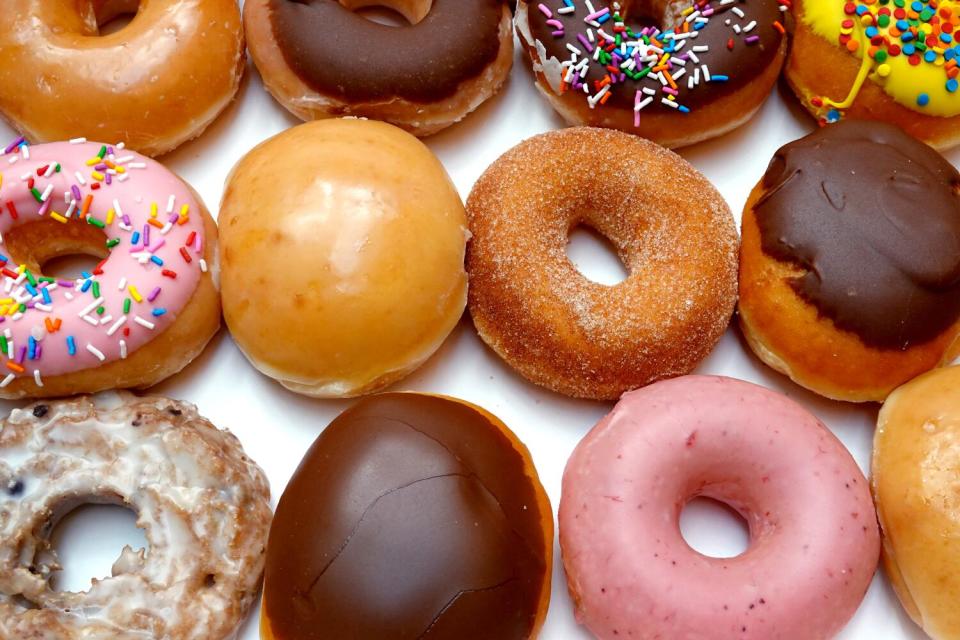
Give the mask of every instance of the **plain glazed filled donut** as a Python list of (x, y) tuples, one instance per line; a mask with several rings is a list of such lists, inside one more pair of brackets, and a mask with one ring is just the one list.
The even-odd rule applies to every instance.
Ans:
[(960, 493), (960, 391), (960, 365), (930, 371), (898, 388), (888, 397), (879, 413), (872, 460), (872, 485), (883, 536), (883, 557), (887, 575), (905, 610), (931, 639), (948, 640), (960, 637), (960, 513), (957, 506)]
[[(33, 142), (50, 142), (83, 136), (100, 140), (121, 141), (147, 155), (158, 156), (197, 136), (224, 110), (236, 93), (244, 70), (245, 56), (240, 12), (236, 0), (5, 0), (0, 25), (0, 114)], [(136, 14), (128, 25), (116, 32), (101, 36), (99, 28), (120, 14)]]
[(846, 119), (780, 148), (745, 204), (741, 249), (739, 319), (744, 334), (753, 351), (767, 364), (820, 395), (847, 401), (881, 401), (895, 388), (923, 372), (947, 364), (960, 354), (960, 173), (936, 151), (888, 123)]
[[(815, 417), (786, 397), (749, 383), (721, 377), (690, 376), (662, 382), (627, 394), (576, 448), (564, 471), (559, 518), (561, 552), (578, 619), (600, 640), (683, 638), (742, 638), (746, 640), (825, 640), (837, 634), (855, 612), (872, 579), (879, 559), (879, 533), (867, 481), (843, 445)], [(686, 503), (699, 495), (716, 499), (736, 509), (750, 526), (750, 547), (734, 558), (707, 557), (690, 548), (680, 533), (679, 518)]]
[[(513, 35), (510, 2), (503, 0), (390, 0), (372, 3), (366, 0), (250, 0), (244, 4), (244, 22), (251, 53), (268, 89), (283, 106), (303, 120), (352, 115), (381, 120), (401, 127), (418, 136), (430, 135), (460, 120), (499, 90), (513, 63)], [(353, 11), (373, 4), (389, 7), (402, 15), (410, 24), (399, 28), (375, 23)]]
[[(111, 389), (150, 386), (180, 371), (201, 352), (220, 326), (219, 292), (214, 277), (217, 233), (215, 223), (192, 188), (160, 164), (126, 149), (81, 141), (28, 146), (19, 139), (8, 146), (0, 157), (4, 173), (0, 196), (0, 398), (53, 397)], [(43, 265), (54, 257), (81, 253), (102, 258), (97, 267), (75, 279), (58, 279), (43, 275)]]
[[(736, 296), (737, 236), (732, 216), (722, 197), (706, 179), (680, 157), (651, 142), (619, 132), (599, 129), (577, 128), (540, 135), (523, 142), (496, 161), (477, 182), (466, 204), (472, 239), (468, 244), (469, 308), (479, 334), (488, 345), (527, 379), (560, 393), (578, 397), (614, 399), (625, 391), (663, 378), (688, 373), (713, 349), (729, 322)], [(609, 238), (630, 273), (626, 280), (612, 287), (590, 281), (578, 272), (564, 252), (571, 229), (583, 223)]]
[(528, 451), (507, 426), (483, 409), (453, 398), (411, 393), (390, 393), (361, 400), (335, 419), (310, 448), (280, 498), (268, 545), (261, 624), (262, 640), (419, 640), (526, 640), (538, 637), (550, 601), (553, 543), (553, 514)]
[(779, 74), (787, 52), (786, 23), (788, 0), (699, 0), (695, 2), (672, 2), (661, 0), (596, 0), (518, 0), (516, 24), (520, 40), (532, 62), (538, 88), (565, 120), (571, 124), (610, 127), (636, 134), (669, 147), (684, 146), (726, 133), (747, 121), (766, 100)]
[[(378, 121), (344, 118), (311, 122), (289, 129), (257, 146), (238, 162), (228, 179), (220, 211), (224, 315), (234, 340), (255, 368), (296, 392), (319, 397), (347, 397), (372, 393), (406, 376), (433, 355), (460, 320), (466, 303), (467, 276), (463, 266), (467, 232), (463, 202), (441, 163), (421, 141), (396, 127)], [(270, 313), (263, 312), (263, 291), (271, 291)]]
[[(200, 417), (192, 405), (159, 397), (141, 398), (121, 392), (27, 406), (0, 423), (0, 638), (7, 640), (43, 639), (74, 640), (97, 638), (116, 640), (224, 640), (234, 637), (257, 595), (264, 564), (264, 555), (271, 515), (268, 483), (262, 470), (246, 456), (237, 438)], [(93, 503), (119, 504), (133, 510), (150, 548), (135, 551), (125, 546), (109, 577), (93, 580), (89, 590), (81, 592), (56, 591), (50, 587), (50, 576), (60, 568), (49, 537), (58, 520), (77, 506)]]

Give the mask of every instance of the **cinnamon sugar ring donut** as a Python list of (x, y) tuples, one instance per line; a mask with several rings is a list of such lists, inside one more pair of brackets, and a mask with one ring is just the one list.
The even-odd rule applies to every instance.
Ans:
[[(200, 417), (193, 405), (163, 398), (141, 398), (121, 392), (31, 405), (0, 422), (0, 636), (3, 640), (107, 638), (114, 640), (220, 640), (233, 637), (256, 597), (262, 575), (270, 519), (269, 486), (262, 470), (245, 455), (237, 438)], [(135, 552), (127, 546), (113, 567), (112, 576), (94, 581), (87, 592), (53, 592), (48, 579), (59, 567), (49, 536), (58, 518), (83, 503), (115, 503), (136, 511), (138, 526), (144, 530), (150, 549)]]
[[(667, 377), (689, 373), (713, 348), (730, 321), (736, 296), (737, 235), (731, 212), (717, 190), (685, 160), (652, 142), (619, 132), (592, 128), (576, 128), (539, 135), (518, 145), (495, 162), (477, 182), (466, 205), (473, 238), (468, 245), (469, 308), (481, 338), (524, 377), (549, 389), (575, 397), (614, 399), (625, 391)], [(580, 224), (592, 227), (609, 239), (630, 273), (626, 280), (612, 287), (589, 281), (579, 273), (564, 253), (570, 230)]]
[[(513, 61), (512, 0), (301, 0), (248, 0), (244, 6), (244, 23), (251, 54), (269, 92), (290, 112), (304, 120), (344, 116), (357, 116), (386, 121), (419, 136), (428, 136), (461, 120), (497, 92), (509, 74)], [(395, 27), (374, 23), (353, 11), (372, 5), (381, 5), (402, 15), (410, 25)]]

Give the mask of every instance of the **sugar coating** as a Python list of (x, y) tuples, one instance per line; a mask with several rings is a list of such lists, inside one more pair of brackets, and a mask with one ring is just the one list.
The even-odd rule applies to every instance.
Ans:
[[(736, 297), (738, 238), (733, 217), (721, 195), (699, 172), (677, 155), (649, 141), (619, 132), (592, 128), (573, 128), (537, 136), (508, 151), (482, 175), (466, 203), (472, 239), (468, 246), (469, 308), (481, 337), (512, 366), (533, 382), (574, 397), (616, 398), (624, 391), (663, 378), (689, 373), (712, 349), (729, 323)], [(591, 226), (610, 240), (630, 275), (615, 287), (598, 284), (580, 275), (565, 253), (570, 231), (580, 224)]]

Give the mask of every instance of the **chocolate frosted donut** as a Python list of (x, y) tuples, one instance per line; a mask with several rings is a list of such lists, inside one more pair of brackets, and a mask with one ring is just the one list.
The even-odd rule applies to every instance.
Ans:
[(782, 65), (786, 49), (784, 6), (777, 0), (725, 0), (682, 3), (648, 0), (616, 2), (575, 0), (519, 0), (516, 29), (531, 58), (539, 87), (559, 112), (571, 123), (618, 128), (674, 148), (727, 132), (747, 120), (768, 95)]
[[(749, 201), (744, 217), (740, 312), (747, 336), (761, 357), (805, 386), (835, 398), (882, 400), (893, 387), (952, 358), (960, 324), (960, 173), (934, 150), (889, 124), (850, 120), (826, 127), (779, 150)], [(812, 322), (800, 326), (804, 317)]]
[(511, 15), (507, 0), (395, 0), (381, 3), (403, 15), (410, 24), (401, 28), (375, 23), (352, 11), (370, 4), (362, 0), (252, 0), (245, 5), (245, 20), (251, 51), (267, 87), (290, 111), (304, 119), (342, 115), (366, 116), (391, 122), (420, 135), (426, 135), (460, 119), (497, 90), (511, 67), (512, 52)]
[(475, 406), (443, 397), (400, 392), (363, 399), (332, 422), (309, 450), (280, 500), (269, 541), (261, 628), (265, 640), (346, 638), (519, 640), (535, 636), (544, 618), (549, 598), (553, 532), (552, 512), (526, 449), (500, 421)]

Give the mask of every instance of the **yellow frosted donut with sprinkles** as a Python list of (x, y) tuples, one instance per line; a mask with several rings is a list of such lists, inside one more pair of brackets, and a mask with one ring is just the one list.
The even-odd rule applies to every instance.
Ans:
[[(216, 225), (193, 189), (157, 162), (122, 147), (78, 140), (30, 146), (21, 137), (0, 150), (0, 398), (63, 396), (109, 389), (150, 386), (180, 370), (199, 354), (220, 325), (220, 306), (215, 274)], [(97, 266), (74, 280), (45, 276), (43, 266), (53, 258), (80, 253), (101, 259)]]
[(848, 117), (887, 121), (940, 150), (960, 143), (960, 35), (960, 2), (946, 0), (793, 0), (796, 25), (791, 52), (785, 70), (787, 80), (805, 107), (824, 125)]

